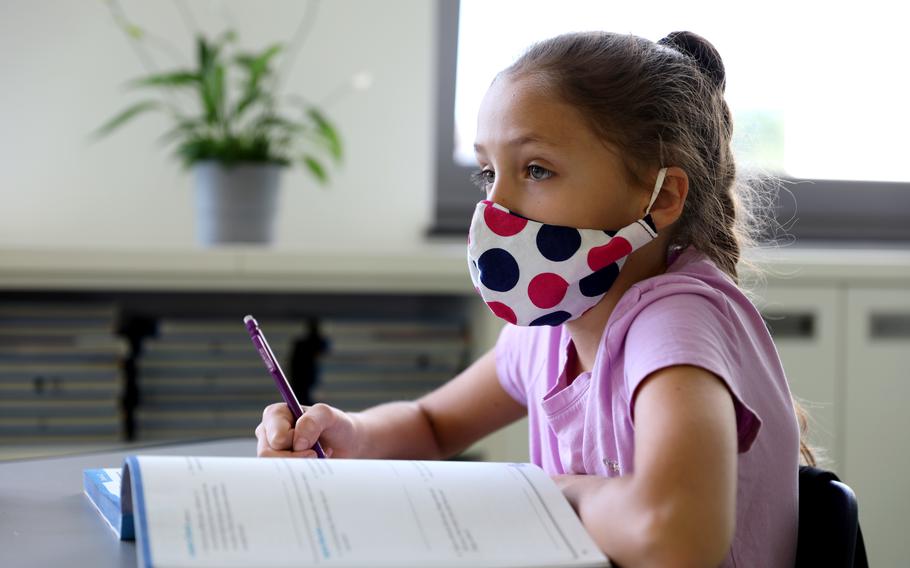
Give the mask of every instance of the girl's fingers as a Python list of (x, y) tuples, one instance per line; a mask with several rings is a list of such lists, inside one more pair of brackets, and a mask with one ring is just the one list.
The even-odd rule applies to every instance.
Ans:
[[(275, 403), (264, 408), (262, 422), (254, 429), (257, 440), (257, 455), (261, 457), (291, 457), (314, 458), (318, 456), (312, 448), (326, 429), (331, 428), (337, 419), (336, 410), (325, 404), (317, 404), (310, 407), (304, 407), (304, 413), (293, 428), (291, 424), (291, 413), (285, 403)], [(334, 448), (327, 448), (325, 457), (331, 457), (334, 453)]]
[(313, 446), (321, 433), (332, 425), (334, 418), (333, 409), (329, 406), (321, 403), (312, 406), (303, 414), (297, 422), (294, 432), (293, 449), (296, 451), (307, 450)]
[(280, 416), (291, 420), (292, 416), (290, 410), (284, 402), (279, 402), (268, 405), (263, 412), (263, 420), (271, 416)]
[(264, 450), (266, 451), (257, 457), (294, 458), (304, 459), (317, 457), (315, 452), (308, 450), (309, 451), (298, 452), (279, 450)]
[(257, 428), (257, 457), (282, 457), (305, 458), (312, 458), (316, 457), (316, 453), (310, 450), (302, 451), (297, 451), (277, 450), (270, 447), (264, 435), (259, 434), (261, 428)]
[(285, 403), (276, 403), (266, 407), (263, 413), (262, 424), (264, 428), (264, 435), (268, 441), (268, 445), (275, 449), (290, 449), (293, 440), (292, 433), (292, 416), (289, 409)]

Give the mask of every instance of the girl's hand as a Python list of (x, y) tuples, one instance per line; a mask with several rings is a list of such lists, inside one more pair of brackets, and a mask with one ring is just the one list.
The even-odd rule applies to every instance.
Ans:
[(355, 416), (325, 404), (320, 403), (310, 407), (304, 407), (304, 413), (294, 426), (290, 408), (283, 402), (270, 405), (264, 409), (262, 422), (258, 425), (255, 431), (257, 439), (257, 456), (262, 457), (298, 457), (309, 458), (316, 457), (315, 451), (310, 449), (318, 439), (327, 457), (349, 458), (358, 457), (359, 451), (358, 446), (359, 438)]
[(563, 474), (551, 476), (551, 477), (569, 502), (577, 514), (580, 514), (579, 508), (580, 504), (585, 500), (596, 494), (604, 484), (610, 482), (609, 478), (596, 475), (584, 475)]

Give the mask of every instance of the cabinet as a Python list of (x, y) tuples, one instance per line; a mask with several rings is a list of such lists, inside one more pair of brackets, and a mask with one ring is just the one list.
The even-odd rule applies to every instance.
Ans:
[(910, 431), (910, 413), (906, 410), (910, 397), (910, 279), (905, 275), (893, 280), (873, 274), (867, 281), (850, 278), (847, 266), (840, 278), (796, 278), (785, 284), (770, 282), (758, 301), (773, 330), (776, 321), (783, 324), (774, 336), (793, 393), (800, 398), (811, 415), (810, 442), (822, 450), (822, 466), (835, 471), (856, 493), (870, 565), (891, 566), (905, 565), (910, 549), (906, 536), (906, 518), (910, 510), (910, 490), (907, 479), (910, 474), (910, 446), (907, 436)]
[(833, 285), (823, 286), (769, 285), (756, 302), (771, 331), (789, 382), (791, 391), (809, 415), (809, 443), (813, 447), (820, 466), (842, 473), (843, 458), (844, 392), (845, 375), (843, 371), (843, 313), (844, 290)]
[(910, 401), (910, 283), (899, 287), (877, 287), (849, 288), (846, 297), (845, 341), (844, 452), (844, 478), (857, 494), (861, 521), (869, 554), (870, 566), (905, 566), (910, 553), (910, 543), (907, 538), (907, 518), (910, 512), (910, 457), (908, 438), (910, 434), (910, 413), (907, 406)]

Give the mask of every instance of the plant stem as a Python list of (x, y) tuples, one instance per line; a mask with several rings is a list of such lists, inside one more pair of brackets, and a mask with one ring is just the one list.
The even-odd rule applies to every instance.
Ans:
[(306, 38), (311, 31), (316, 18), (316, 13), (319, 6), (319, 0), (308, 0), (303, 15), (293, 36), (290, 45), (290, 49), (286, 51), (286, 57), (283, 58), (278, 71), (274, 76), (272, 88), (274, 93), (278, 93), (283, 82), (292, 67), (295, 60)]
[(174, 0), (174, 4), (180, 14), (181, 20), (190, 35), (191, 41), (195, 41), (196, 37), (200, 31), (200, 28), (193, 15), (186, 4), (183, 0)]
[(226, 2), (220, 2), (220, 6), (222, 10), (222, 16), (224, 19), (228, 29), (235, 30), (239, 29), (236, 23), (236, 21)]
[[(148, 73), (153, 74), (159, 71), (158, 67), (150, 55), (145, 48), (144, 44), (130, 31), (134, 27), (128, 20), (123, 9), (118, 0), (110, 0), (108, 4), (111, 14), (115, 22), (127, 37), (129, 44), (133, 50), (140, 62), (145, 68)], [(165, 91), (165, 103), (174, 114), (181, 114), (181, 110), (172, 92)], [(143, 36), (146, 32), (142, 30)]]
[(158, 72), (158, 68), (155, 64), (151, 57), (130, 31), (132, 26), (126, 17), (123, 9), (117, 0), (111, 0), (108, 4), (112, 16), (118, 26), (125, 34), (130, 41), (130, 44), (141, 63), (146, 69), (147, 73), (153, 74)]

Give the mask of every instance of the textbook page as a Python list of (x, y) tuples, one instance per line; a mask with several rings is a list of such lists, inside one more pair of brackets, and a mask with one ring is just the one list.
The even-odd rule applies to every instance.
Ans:
[(140, 564), (146, 566), (420, 566), (522, 567), (543, 566), (608, 566), (607, 560), (592, 540), (557, 486), (541, 469), (530, 464), (372, 460), (141, 456), (128, 458)]

